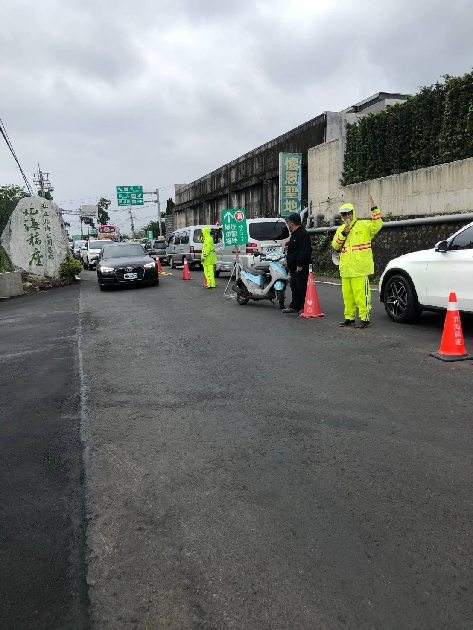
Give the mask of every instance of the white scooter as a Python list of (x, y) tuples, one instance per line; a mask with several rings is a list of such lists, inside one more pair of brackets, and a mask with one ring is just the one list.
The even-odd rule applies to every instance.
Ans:
[(254, 256), (259, 256), (261, 260), (269, 261), (269, 272), (252, 268), (246, 269), (240, 269), (239, 277), (232, 286), (233, 290), (235, 291), (238, 304), (243, 305), (247, 304), (250, 299), (256, 301), (268, 299), (272, 301), (277, 299), (280, 309), (284, 309), (285, 292), (286, 286), (289, 281), (289, 276), (287, 270), (281, 263), (287, 256), (281, 252), (262, 254), (255, 252)]

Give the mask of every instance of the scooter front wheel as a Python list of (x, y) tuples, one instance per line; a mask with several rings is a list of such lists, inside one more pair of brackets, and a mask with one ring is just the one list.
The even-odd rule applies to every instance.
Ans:
[(284, 309), (285, 305), (285, 291), (283, 290), (277, 290), (276, 292), (276, 296), (278, 301), (279, 307), (281, 310)]
[(236, 299), (238, 304), (241, 305), (246, 305), (248, 302), (250, 300), (240, 293), (237, 293)]

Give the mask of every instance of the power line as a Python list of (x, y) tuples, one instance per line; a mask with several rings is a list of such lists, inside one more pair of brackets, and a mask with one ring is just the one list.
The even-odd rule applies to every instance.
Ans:
[(30, 196), (33, 196), (33, 191), (29, 182), (22, 168), (16, 155), (11, 142), (9, 138), (5, 127), (2, 120), (0, 118), (0, 131), (18, 166), (21, 173)]
[[(95, 197), (84, 198), (78, 199), (80, 200), (75, 199), (63, 200), (56, 202), (59, 204), (72, 203), (76, 204), (80, 201), (92, 201), (101, 198), (98, 196), (93, 196)], [(174, 185), (168, 185), (160, 187), (153, 189), (156, 190), (165, 190), (170, 188), (174, 188)], [(105, 195), (107, 198), (114, 197), (116, 193), (111, 194), (107, 194)], [(128, 211), (125, 208), (124, 211)], [(135, 206), (136, 210), (137, 206)]]

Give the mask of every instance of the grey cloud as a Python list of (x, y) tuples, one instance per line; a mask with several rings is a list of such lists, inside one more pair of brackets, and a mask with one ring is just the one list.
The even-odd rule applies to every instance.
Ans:
[[(339, 0), (315, 13), (304, 15), (299, 2), (300, 23), (287, 21), (289, 2), (193, 0), (130, 3), (126, 0), (86, 0), (61, 4), (45, 0), (40, 6), (30, 1), (27, 12), (10, 2), (0, 40), (0, 81), (9, 88), (3, 91), (1, 116), (30, 179), (38, 161), (50, 172), (58, 200), (90, 198), (113, 194), (116, 184), (142, 184), (149, 187), (190, 181), (328, 109), (342, 109), (379, 90), (416, 92), (419, 86), (436, 81), (443, 73), (460, 74), (470, 70), (473, 48), (469, 31), (473, 16), (469, 1), (452, 0), (446, 9), (442, 0), (422, 0), (385, 5), (370, 0), (363, 3)], [(0, 178), (21, 183), (15, 166), (5, 148), (0, 151)]]

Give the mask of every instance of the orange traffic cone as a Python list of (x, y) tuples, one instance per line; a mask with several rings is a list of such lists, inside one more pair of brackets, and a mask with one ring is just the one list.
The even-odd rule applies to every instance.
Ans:
[(163, 272), (162, 271), (162, 266), (159, 257), (157, 257), (156, 260), (156, 264), (158, 272), (159, 273)]
[(187, 260), (184, 256), (183, 263), (183, 269), (182, 280), (192, 280), (192, 279), (187, 261)]
[(429, 353), (430, 355), (443, 361), (453, 361), (473, 359), (466, 351), (464, 341), (459, 311), (458, 312), (456, 292), (450, 293), (442, 338), (439, 351)]
[(312, 318), (326, 316), (321, 310), (318, 297), (313, 274), (311, 269), (309, 273), (304, 309), (300, 316), (304, 318)]

